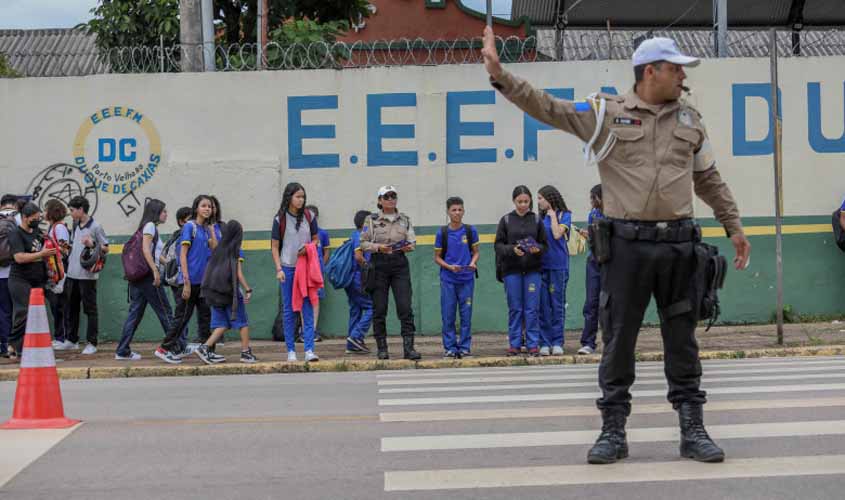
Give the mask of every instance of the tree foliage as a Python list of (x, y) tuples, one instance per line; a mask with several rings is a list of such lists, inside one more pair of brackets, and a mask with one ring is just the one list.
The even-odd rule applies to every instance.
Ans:
[(21, 76), (17, 71), (12, 68), (8, 62), (6, 55), (0, 51), (0, 78), (15, 78)]
[(94, 18), (82, 26), (90, 34), (96, 34), (96, 44), (102, 51), (118, 47), (143, 46), (159, 46), (160, 36), (164, 36), (164, 45), (169, 46), (179, 43), (179, 0), (100, 0), (98, 5), (90, 11)]

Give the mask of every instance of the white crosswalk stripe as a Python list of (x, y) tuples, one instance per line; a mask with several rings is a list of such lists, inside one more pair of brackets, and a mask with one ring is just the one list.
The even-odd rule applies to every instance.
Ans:
[[(583, 457), (598, 435), (597, 420), (600, 414), (591, 400), (598, 398), (596, 365), (537, 366), (383, 374), (376, 377), (378, 395), (397, 395), (378, 399), (379, 407), (426, 407), (416, 411), (384, 411), (379, 416), (386, 429), (398, 426), (381, 439), (380, 449), (396, 465), (383, 473), (385, 492), (442, 491), (481, 488), (513, 488), (531, 486), (573, 487), (579, 485), (622, 483), (667, 483), (689, 481), (815, 476), (845, 479), (845, 455), (837, 454), (845, 442), (845, 358), (729, 360), (704, 363), (702, 386), (708, 393), (708, 433), (725, 448), (756, 450), (755, 443), (787, 440), (790, 448), (768, 447), (785, 456), (770, 456), (764, 451), (758, 456), (731, 458), (723, 465), (703, 464), (676, 457), (679, 431), (669, 403), (646, 398), (665, 398), (667, 389), (661, 363), (638, 364), (632, 413), (626, 433), (632, 457), (611, 466), (570, 465), (573, 456)], [(537, 464), (529, 459), (535, 455), (521, 450), (561, 447), (555, 455), (569, 456), (568, 463)], [(652, 444), (667, 447), (669, 460), (653, 461), (637, 455), (637, 449)], [(483, 452), (450, 468), (452, 454), (462, 450)], [(592, 417), (567, 421), (566, 430), (554, 430), (559, 418)], [(817, 451), (811, 443), (803, 450), (803, 442), (831, 443), (829, 449)], [(647, 415), (662, 416), (660, 421), (642, 420)], [(523, 405), (530, 402), (548, 402), (544, 407)], [(561, 490), (560, 497), (570, 497), (576, 491)], [(724, 415), (720, 422), (713, 423), (713, 415)], [(503, 464), (503, 453), (512, 458)]]

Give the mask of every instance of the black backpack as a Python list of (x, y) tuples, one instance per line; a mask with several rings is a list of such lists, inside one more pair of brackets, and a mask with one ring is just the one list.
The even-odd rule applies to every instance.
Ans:
[[(444, 259), (447, 254), (448, 244), (448, 225), (443, 225), (440, 230), (441, 248), (440, 257)], [(466, 238), (468, 247), (471, 255), (472, 253), (472, 236), (473, 226), (466, 224), (464, 224)], [(475, 273), (475, 277), (478, 278), (478, 271), (476, 268)]]
[(841, 210), (838, 209), (832, 213), (832, 227), (835, 240), (836, 244), (841, 251), (845, 252), (845, 232), (842, 228), (840, 224), (840, 218)]

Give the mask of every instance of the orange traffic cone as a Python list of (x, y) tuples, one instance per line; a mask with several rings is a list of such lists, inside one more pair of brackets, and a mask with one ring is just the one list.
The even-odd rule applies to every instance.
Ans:
[(43, 289), (33, 287), (30, 297), (25, 336), (12, 419), (0, 426), (3, 429), (29, 429), (66, 428), (76, 424), (80, 421), (65, 418), (47, 315), (45, 307)]

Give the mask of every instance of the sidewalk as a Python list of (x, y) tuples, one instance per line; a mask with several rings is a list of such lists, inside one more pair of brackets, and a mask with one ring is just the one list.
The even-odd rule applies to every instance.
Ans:
[[(59, 376), (64, 379), (278, 373), (317, 371), (351, 371), (442, 368), (539, 364), (595, 363), (600, 359), (601, 343), (597, 354), (589, 356), (575, 356), (579, 347), (580, 331), (566, 331), (565, 356), (536, 358), (503, 356), (507, 345), (506, 334), (477, 334), (473, 336), (473, 357), (459, 360), (444, 360), (439, 336), (417, 337), (416, 346), (423, 358), (420, 362), (402, 361), (401, 337), (389, 337), (391, 361), (376, 360), (374, 340), (368, 336), (367, 342), (373, 353), (365, 356), (344, 354), (346, 339), (327, 339), (315, 346), (321, 361), (313, 363), (287, 363), (285, 350), (281, 343), (263, 340), (253, 341), (252, 348), (260, 363), (248, 365), (239, 362), (239, 342), (235, 333), (227, 335), (225, 346), (217, 351), (229, 358), (225, 364), (206, 366), (196, 357), (187, 358), (181, 365), (167, 365), (153, 356), (156, 343), (133, 343), (133, 350), (141, 354), (144, 359), (133, 362), (114, 360), (114, 342), (100, 344), (98, 354), (83, 357), (78, 351), (56, 351)], [(785, 324), (785, 347), (776, 346), (776, 330), (774, 325), (728, 326), (715, 327), (706, 333), (702, 327), (697, 333), (702, 359), (845, 354), (845, 323)], [(658, 328), (645, 328), (640, 332), (637, 351), (639, 361), (662, 361), (662, 341)], [(17, 380), (17, 363), (0, 357), (0, 381)], [(297, 344), (298, 355), (302, 360), (302, 344)]]

